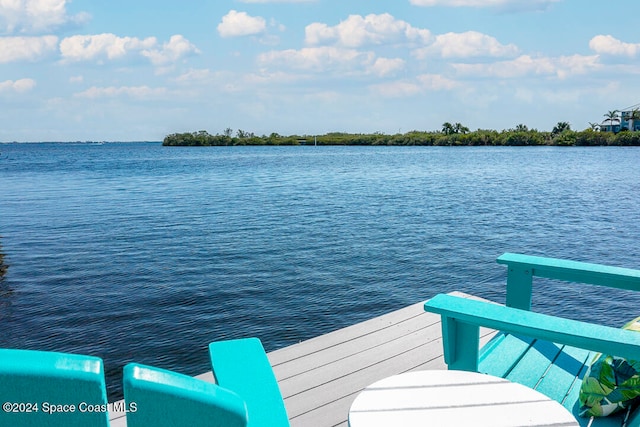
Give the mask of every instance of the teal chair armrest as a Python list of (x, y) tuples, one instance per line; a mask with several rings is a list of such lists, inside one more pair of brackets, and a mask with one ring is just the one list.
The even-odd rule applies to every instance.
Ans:
[(478, 367), (479, 339), (479, 330), (480, 326), (543, 340), (632, 359), (640, 360), (640, 335), (636, 332), (546, 315), (529, 311), (512, 308), (492, 303), (463, 298), (450, 295), (440, 294), (425, 303), (425, 311), (441, 314), (442, 320), (443, 340), (445, 361), (450, 369), (477, 371)]
[(149, 366), (131, 363), (125, 366), (123, 380), (125, 400), (127, 408), (127, 427), (134, 427), (243, 427), (247, 425), (248, 419), (246, 406), (243, 400), (234, 393), (216, 385), (185, 375)]
[(213, 342), (209, 346), (213, 374), (217, 384), (235, 392), (246, 402), (249, 415), (249, 427), (274, 427), (289, 426), (289, 421), (280, 390), (271, 366), (260, 340), (256, 338), (244, 338), (246, 339), (230, 340)]
[(497, 263), (508, 266), (507, 287), (507, 306), (529, 310), (531, 306), (532, 281), (534, 276), (581, 283), (597, 285), (630, 290), (640, 291), (640, 270), (616, 267), (559, 259), (510, 253), (506, 253), (497, 258)]

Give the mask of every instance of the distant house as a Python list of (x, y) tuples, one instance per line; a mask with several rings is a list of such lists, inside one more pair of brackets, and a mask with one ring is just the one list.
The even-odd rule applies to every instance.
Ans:
[(607, 119), (601, 124), (600, 124), (599, 128), (601, 132), (612, 132), (617, 133), (621, 130), (621, 125), (619, 119), (614, 119), (612, 123)]
[[(623, 130), (640, 131), (640, 103), (624, 109), (618, 112), (620, 113), (618, 117), (612, 120), (606, 118), (599, 126), (601, 132), (612, 132), (617, 133)], [(635, 119), (632, 119), (635, 110)]]
[[(640, 113), (637, 109), (624, 111), (621, 112), (621, 130), (627, 129), (633, 131), (640, 131)], [(631, 120), (632, 115), (635, 110), (636, 112), (635, 120)]]
[(607, 118), (600, 126), (600, 132), (611, 132), (616, 133), (620, 132), (620, 120), (618, 119), (613, 121), (613, 123), (611, 123)]

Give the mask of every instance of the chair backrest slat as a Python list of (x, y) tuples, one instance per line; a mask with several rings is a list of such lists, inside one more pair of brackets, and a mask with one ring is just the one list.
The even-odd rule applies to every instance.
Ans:
[(81, 355), (30, 350), (0, 349), (0, 394), (3, 402), (11, 402), (16, 406), (16, 411), (1, 411), (0, 425), (31, 426), (45, 427), (52, 426), (105, 427), (109, 425), (103, 363), (100, 358)]
[(243, 400), (234, 393), (216, 385), (185, 375), (149, 366), (131, 363), (124, 367), (124, 393), (127, 406), (127, 427), (245, 427), (247, 423), (247, 410)]

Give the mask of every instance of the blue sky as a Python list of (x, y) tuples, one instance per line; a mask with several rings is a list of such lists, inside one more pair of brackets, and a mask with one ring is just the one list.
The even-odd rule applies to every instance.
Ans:
[(0, 0), (0, 141), (160, 140), (168, 133), (203, 130), (218, 134), (228, 127), (258, 134), (320, 134), (335, 131), (390, 134), (415, 130), (439, 130), (443, 122), (459, 122), (472, 129), (509, 129), (521, 123), (540, 130), (551, 130), (558, 121), (567, 121), (578, 131), (604, 119), (605, 112), (640, 104), (640, 37), (636, 1), (532, 0), (211, 0), (207, 1), (137, 0)]

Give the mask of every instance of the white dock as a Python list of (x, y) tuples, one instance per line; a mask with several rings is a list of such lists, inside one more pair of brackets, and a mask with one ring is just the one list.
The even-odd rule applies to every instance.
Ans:
[[(392, 375), (415, 370), (446, 369), (443, 358), (441, 326), (440, 317), (423, 311), (423, 301), (397, 311), (287, 347), (272, 352), (268, 354), (281, 390), (292, 426), (319, 427), (347, 426), (348, 411), (354, 399), (365, 387), (378, 380)], [(111, 426), (126, 426), (124, 414), (112, 414)], [(481, 346), (496, 332), (481, 329)], [(212, 382), (214, 377), (210, 371), (197, 377)]]

